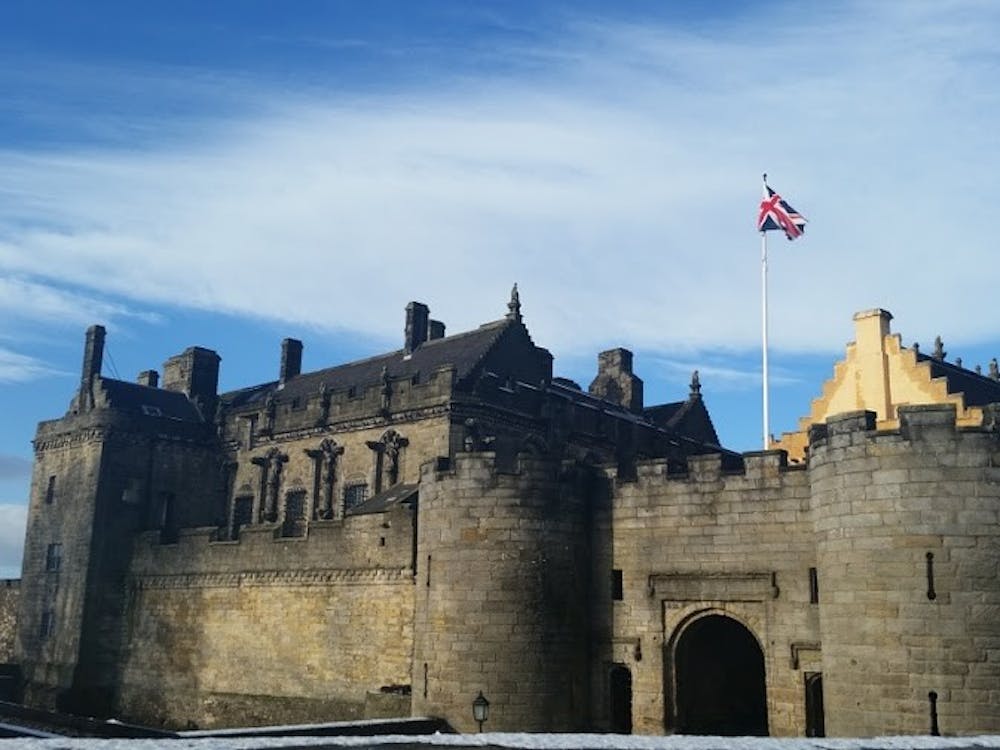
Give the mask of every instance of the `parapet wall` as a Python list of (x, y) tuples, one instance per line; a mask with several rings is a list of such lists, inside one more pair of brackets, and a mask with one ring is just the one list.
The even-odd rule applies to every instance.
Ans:
[(997, 434), (987, 429), (957, 428), (954, 405), (900, 407), (900, 430), (876, 433), (873, 412), (846, 413), (811, 431), (810, 475), (814, 509), (821, 602), (824, 690), (829, 735), (921, 734), (937, 730), (946, 734), (990, 733), (1000, 730), (1000, 520), (1000, 449)]
[(410, 715), (409, 680), (413, 638), (413, 519), (409, 509), (399, 508), (387, 513), (348, 517), (342, 521), (313, 522), (305, 538), (280, 538), (274, 526), (246, 527), (237, 541), (213, 542), (213, 529), (183, 530), (176, 544), (160, 545), (155, 531), (139, 537), (130, 574), (127, 610), (127, 640), (119, 704), (123, 716), (155, 725), (185, 726), (190, 722), (202, 727), (359, 719), (383, 714)]

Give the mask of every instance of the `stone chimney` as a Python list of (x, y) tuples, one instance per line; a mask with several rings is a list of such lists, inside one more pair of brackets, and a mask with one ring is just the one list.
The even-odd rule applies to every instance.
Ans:
[(429, 323), (428, 336), (427, 340), (429, 341), (444, 338), (445, 334), (445, 325), (443, 322), (436, 320), (430, 320)]
[(92, 325), (87, 330), (85, 336), (85, 343), (81, 373), (81, 378), (78, 405), (80, 410), (85, 410), (93, 408), (94, 404), (93, 388), (94, 380), (101, 374), (106, 333), (106, 329), (100, 325)]
[(632, 373), (633, 353), (625, 348), (617, 348), (602, 352), (598, 356), (598, 375), (589, 387), (589, 393), (602, 399), (619, 405), (635, 413), (641, 412), (643, 408), (643, 381)]
[(427, 305), (412, 300), (406, 307), (406, 322), (404, 336), (404, 354), (410, 354), (428, 339), (429, 309)]
[(146, 370), (139, 373), (137, 380), (138, 384), (153, 388), (158, 388), (159, 376), (158, 371), (154, 370)]
[(281, 358), (279, 378), (280, 384), (284, 384), (288, 380), (297, 376), (301, 373), (301, 369), (303, 346), (302, 341), (291, 338), (286, 338), (282, 340), (281, 353)]
[(203, 418), (211, 420), (216, 406), (219, 366), (221, 359), (215, 351), (199, 347), (190, 347), (180, 354), (170, 358), (163, 365), (163, 388), (170, 391), (181, 392), (200, 406)]
[(879, 419), (894, 418), (889, 373), (889, 357), (887, 349), (887, 340), (891, 335), (890, 323), (893, 317), (889, 311), (877, 308), (856, 313), (853, 317), (855, 328), (855, 353), (858, 369), (863, 375), (854, 386), (858, 401), (857, 410), (866, 409), (876, 412)]

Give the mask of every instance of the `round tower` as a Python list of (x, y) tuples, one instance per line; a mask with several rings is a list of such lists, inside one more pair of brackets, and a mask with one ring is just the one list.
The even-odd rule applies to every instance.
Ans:
[(457, 730), (475, 731), (472, 703), (481, 691), (491, 706), (486, 731), (567, 731), (585, 728), (587, 700), (587, 534), (584, 493), (571, 472), (564, 472), (559, 462), (521, 456), (515, 473), (498, 473), (493, 453), (459, 453), (450, 466), (424, 465), (420, 484), (412, 691), (414, 714), (445, 717)]
[(900, 407), (900, 431), (876, 433), (874, 412), (843, 414), (812, 430), (809, 462), (816, 536), (826, 731), (829, 735), (948, 734), (996, 733), (1000, 728), (1000, 569), (1000, 470), (1000, 443), (992, 430), (956, 429), (953, 405)]

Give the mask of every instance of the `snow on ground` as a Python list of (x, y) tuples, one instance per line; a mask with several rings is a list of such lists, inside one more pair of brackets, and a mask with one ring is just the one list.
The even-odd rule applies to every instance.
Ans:
[(268, 748), (317, 748), (408, 746), (479, 748), (512, 748), (529, 750), (888, 750), (1000, 750), (1000, 735), (965, 737), (943, 737), (915, 736), (872, 738), (832, 738), (800, 739), (582, 734), (481, 733), (483, 734), (410, 736), (394, 735), (366, 737), (310, 737), (220, 738), (187, 737), (179, 739), (131, 740), (109, 740), (66, 738), (52, 739), (0, 739), (0, 750), (135, 750), (252, 750)]

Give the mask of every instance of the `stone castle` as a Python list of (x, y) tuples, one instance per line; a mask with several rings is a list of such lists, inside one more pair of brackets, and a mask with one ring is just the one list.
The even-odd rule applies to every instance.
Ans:
[(38, 426), (14, 661), (20, 665), (26, 703), (169, 726), (211, 726), (413, 715), (442, 717), (459, 730), (475, 730), (471, 703), (480, 693), (491, 702), (487, 730), (804, 735), (1000, 733), (1000, 483), (1000, 375), (978, 373), (901, 344), (882, 309), (856, 315), (856, 338), (797, 433), (784, 436), (773, 450), (740, 454), (721, 448), (695, 376), (683, 401), (647, 407), (628, 349), (603, 352), (589, 390), (553, 375), (552, 356), (529, 336), (515, 289), (504, 318), (450, 337), (421, 302), (407, 305), (403, 348), (381, 356), (304, 374), (300, 341), (283, 340), (277, 381), (218, 394), (219, 355), (192, 347), (132, 383), (101, 376), (105, 329), (87, 330), (81, 381), (66, 415)]

